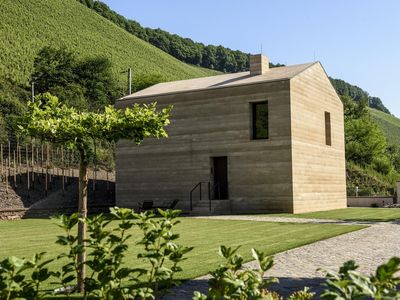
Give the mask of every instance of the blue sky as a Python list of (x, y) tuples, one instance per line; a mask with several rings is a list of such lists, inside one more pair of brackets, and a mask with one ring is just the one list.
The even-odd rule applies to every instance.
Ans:
[(273, 1), (261, 0), (240, 1), (216, 0), (189, 1), (179, 0), (151, 0), (141, 1), (119, 0), (102, 0), (113, 9), (126, 17), (137, 21), (146, 27), (160, 28), (203, 43), (219, 45), (252, 53), (259, 53), (261, 43), (263, 48), (263, 53), (269, 56), (271, 62), (289, 64), (303, 63), (317, 60), (321, 61), (330, 76), (343, 79), (364, 89), (374, 96), (379, 96), (392, 113), (400, 118), (400, 97), (397, 92), (400, 82), (399, 78), (400, 62), (400, 1), (394, 0), (338, 0), (334, 1), (312, 0), (277, 0)]

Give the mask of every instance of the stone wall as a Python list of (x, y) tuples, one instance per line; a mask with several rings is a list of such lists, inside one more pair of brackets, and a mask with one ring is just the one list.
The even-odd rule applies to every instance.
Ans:
[[(68, 207), (61, 207), (57, 208), (53, 207), (45, 208), (24, 208), (6, 209), (0, 210), (0, 220), (16, 220), (24, 218), (48, 218), (54, 215), (61, 214), (71, 214), (78, 211), (76, 206), (70, 206)], [(88, 214), (108, 213), (110, 205), (98, 205), (90, 207), (89, 205)]]

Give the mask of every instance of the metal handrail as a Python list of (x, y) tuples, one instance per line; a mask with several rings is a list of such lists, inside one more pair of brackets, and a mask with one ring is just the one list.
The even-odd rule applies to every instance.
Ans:
[[(200, 200), (202, 200), (202, 184), (207, 184), (208, 186), (208, 193), (209, 199), (211, 199), (210, 184), (210, 182), (198, 182), (192, 189), (190, 192), (190, 211), (194, 210), (193, 209), (193, 193), (199, 186), (199, 192)], [(210, 211), (211, 209), (211, 202), (210, 204)]]
[[(213, 189), (212, 191), (211, 188), (211, 182), (209, 181), (203, 181), (199, 182), (194, 186), (190, 192), (190, 211), (193, 211), (193, 194), (199, 187), (199, 200), (203, 200), (202, 184), (207, 184), (208, 191), (209, 209), (211, 212), (212, 206), (212, 200), (217, 200), (215, 199), (221, 200), (221, 194), (220, 183), (218, 182), (213, 185)], [(215, 192), (217, 188), (218, 190), (218, 198), (215, 197)], [(212, 192), (213, 190), (213, 195), (212, 196)]]

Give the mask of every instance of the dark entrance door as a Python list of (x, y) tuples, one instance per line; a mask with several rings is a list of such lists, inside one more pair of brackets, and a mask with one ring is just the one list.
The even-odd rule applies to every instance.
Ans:
[(228, 177), (227, 162), (227, 158), (226, 156), (224, 157), (214, 157), (213, 160), (213, 167), (214, 175), (213, 173), (214, 183), (214, 199), (228, 199)]

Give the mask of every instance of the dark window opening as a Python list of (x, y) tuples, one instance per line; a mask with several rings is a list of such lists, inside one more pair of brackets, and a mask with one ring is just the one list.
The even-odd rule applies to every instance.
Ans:
[(268, 139), (269, 137), (268, 118), (268, 102), (266, 101), (264, 102), (253, 103), (251, 104), (252, 108), (252, 138), (255, 139)]
[(329, 112), (325, 112), (325, 135), (326, 145), (332, 146), (331, 135), (331, 116)]

